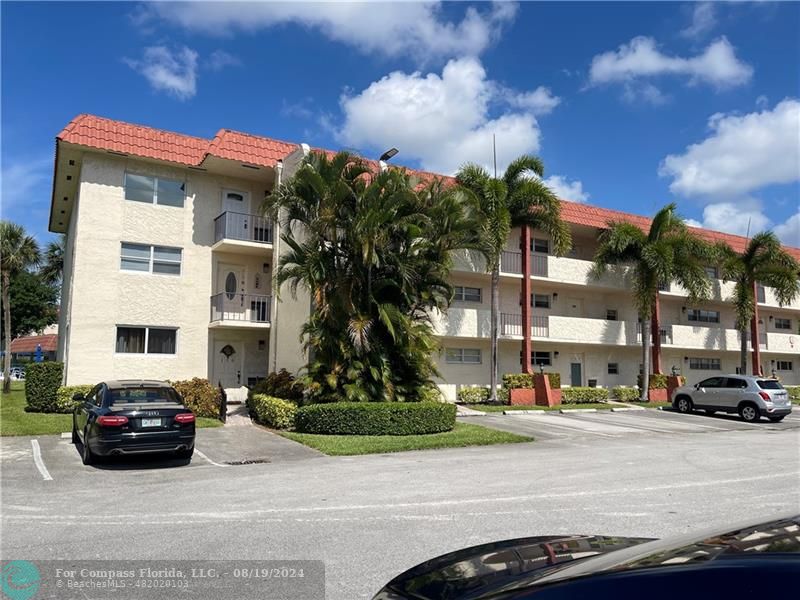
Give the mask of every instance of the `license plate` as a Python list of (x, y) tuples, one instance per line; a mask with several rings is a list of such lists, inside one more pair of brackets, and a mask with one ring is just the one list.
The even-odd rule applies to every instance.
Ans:
[(162, 418), (142, 418), (141, 423), (142, 427), (160, 427), (162, 424)]

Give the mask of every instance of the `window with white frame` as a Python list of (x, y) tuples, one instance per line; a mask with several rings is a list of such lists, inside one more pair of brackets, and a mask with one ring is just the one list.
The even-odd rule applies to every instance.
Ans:
[(532, 306), (539, 308), (551, 308), (551, 299), (550, 295), (544, 294), (534, 294), (532, 297)]
[(454, 300), (468, 302), (482, 302), (482, 288), (477, 287), (455, 286), (454, 289)]
[(176, 248), (121, 242), (121, 259), (120, 266), (121, 270), (170, 275), (181, 275), (182, 249)]
[(116, 326), (116, 352), (124, 354), (149, 354), (172, 355), (176, 354), (177, 329), (173, 328), (133, 326)]
[(764, 285), (758, 283), (756, 287), (756, 294), (758, 303), (766, 303), (766, 290)]
[(607, 366), (607, 373), (610, 375), (616, 375), (620, 372), (619, 371), (618, 363), (608, 363)]
[(693, 370), (721, 370), (721, 360), (718, 358), (689, 357), (689, 368)]
[(695, 322), (718, 323), (720, 322), (720, 312), (718, 311), (695, 309), (691, 309), (687, 311), (687, 318), (689, 322)]
[(178, 207), (183, 207), (185, 198), (185, 181), (130, 173), (126, 173), (124, 182), (125, 198), (132, 201)]
[(531, 354), (531, 361), (533, 365), (540, 366), (552, 366), (552, 357), (551, 352), (537, 351), (533, 351)]
[(452, 364), (481, 364), (481, 350), (476, 348), (446, 348), (446, 362)]
[(774, 320), (775, 329), (787, 330), (791, 330), (791, 319), (785, 318), (777, 318), (777, 316)]
[(531, 248), (533, 252), (545, 254), (549, 254), (549, 239), (533, 238), (531, 242)]
[(776, 371), (793, 371), (793, 362), (785, 360), (776, 360)]

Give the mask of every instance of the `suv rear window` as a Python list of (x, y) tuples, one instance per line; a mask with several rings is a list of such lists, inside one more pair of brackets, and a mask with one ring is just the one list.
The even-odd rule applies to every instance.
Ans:
[(111, 398), (111, 404), (116, 405), (134, 403), (164, 403), (162, 402), (181, 403), (175, 391), (167, 387), (138, 387), (136, 388), (128, 388), (114, 389), (110, 390)]
[(766, 389), (775, 390), (784, 389), (780, 382), (776, 380), (757, 380), (757, 385), (762, 389)]

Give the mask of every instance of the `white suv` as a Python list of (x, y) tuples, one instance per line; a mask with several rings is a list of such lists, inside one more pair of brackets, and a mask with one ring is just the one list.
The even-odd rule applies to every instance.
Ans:
[(709, 414), (717, 412), (738, 413), (745, 422), (757, 422), (763, 415), (773, 422), (779, 422), (792, 411), (791, 403), (787, 392), (778, 380), (769, 378), (739, 375), (721, 375), (706, 379), (692, 386), (685, 385), (675, 390), (672, 397), (672, 404), (679, 412), (688, 413), (696, 409), (702, 409)]

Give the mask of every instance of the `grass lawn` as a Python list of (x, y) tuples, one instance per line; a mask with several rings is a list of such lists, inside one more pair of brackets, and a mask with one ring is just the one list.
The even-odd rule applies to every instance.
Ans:
[[(20, 382), (13, 382), (11, 393), (0, 396), (0, 436), (42, 435), (57, 434), (71, 431), (72, 423), (72, 414), (40, 413), (29, 413), (24, 411), (25, 401), (24, 384)], [(197, 418), (197, 427), (214, 427), (223, 425), (219, 420), (207, 418)]]
[(511, 443), (530, 442), (534, 438), (500, 431), (472, 424), (456, 423), (455, 428), (449, 432), (419, 435), (399, 436), (320, 435), (289, 432), (279, 432), (282, 436), (318, 450), (328, 455), (335, 456), (398, 452), (416, 450), (487, 445)]
[(516, 405), (473, 404), (465, 405), (469, 408), (485, 412), (498, 412), (518, 410), (532, 410), (555, 411), (563, 409), (580, 409), (587, 408), (608, 410), (615, 406), (611, 404), (601, 403), (584, 403), (582, 404), (564, 404), (552, 407)]

